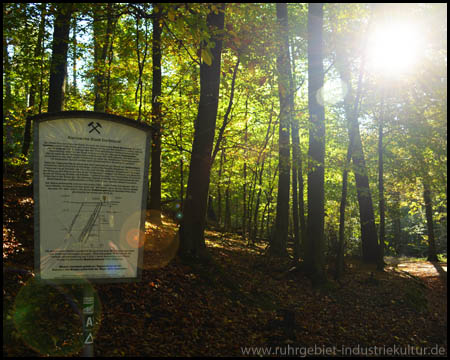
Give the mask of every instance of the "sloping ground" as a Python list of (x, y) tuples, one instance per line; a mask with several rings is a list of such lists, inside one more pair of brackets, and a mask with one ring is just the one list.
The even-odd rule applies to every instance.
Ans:
[[(313, 289), (309, 280), (301, 273), (289, 270), (289, 262), (264, 256), (265, 243), (249, 248), (237, 235), (206, 231), (207, 244), (213, 260), (208, 264), (185, 264), (175, 258), (178, 242), (176, 224), (165, 218), (161, 227), (146, 224), (147, 239), (145, 247), (143, 279), (141, 283), (121, 284), (100, 284), (93, 286), (101, 306), (94, 346), (96, 356), (225, 356), (304, 355), (388, 355), (447, 355), (446, 284), (443, 280), (443, 272), (429, 263), (401, 263), (388, 267), (384, 273), (379, 273), (357, 261), (347, 261), (347, 270), (340, 282), (331, 281), (321, 289)], [(44, 356), (48, 355), (79, 356), (81, 347), (80, 290), (73, 286), (55, 287), (38, 285), (33, 276), (33, 206), (28, 185), (4, 184), (3, 321), (3, 356)], [(444, 271), (445, 263), (439, 266)]]
[(435, 321), (439, 322), (441, 326), (446, 327), (447, 325), (447, 263), (434, 263), (422, 261), (421, 262), (413, 261), (406, 261), (398, 264), (397, 267), (400, 271), (405, 272), (422, 281), (429, 291), (427, 292), (428, 308), (430, 315)]

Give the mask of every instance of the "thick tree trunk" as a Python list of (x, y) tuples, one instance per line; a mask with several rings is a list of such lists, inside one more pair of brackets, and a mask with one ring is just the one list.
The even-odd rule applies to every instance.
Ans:
[[(359, 103), (360, 97), (363, 69), (361, 69), (358, 84), (357, 94), (353, 108), (351, 106), (351, 89), (349, 86), (349, 91), (345, 101), (345, 111), (349, 127), (349, 136), (351, 144), (351, 157), (353, 161), (353, 170), (355, 177), (357, 191), (357, 195), (360, 212), (360, 220), (363, 262), (377, 264), (379, 257), (379, 247), (371, 194), (367, 172), (359, 127), (357, 105)], [(344, 53), (338, 53), (338, 68), (342, 81), (347, 84), (351, 84), (347, 60)]]
[[(180, 146), (179, 148), (180, 152), (179, 157), (180, 155), (179, 165), (180, 163), (180, 184), (179, 182), (180, 188), (180, 205), (179, 212), (183, 213), (182, 212), (184, 200), (184, 165), (183, 150), (184, 152), (183, 145), (183, 126), (181, 106), (182, 105), (180, 105), (179, 110), (179, 142)], [(180, 104), (183, 102), (182, 101), (182, 91), (180, 86), (179, 92), (179, 96)]]
[(213, 11), (208, 14), (206, 23), (211, 35), (210, 40), (216, 45), (211, 49), (212, 61), (210, 66), (203, 62), (200, 66), (200, 100), (194, 135), (187, 191), (180, 231), (180, 241), (179, 256), (184, 257), (202, 257), (205, 253), (206, 248), (204, 238), (204, 234), (210, 177), (211, 159), (216, 123), (219, 94), (222, 41), (221, 35), (217, 33), (224, 28), (224, 14), (225, 4), (216, 4), (219, 10), (217, 14)]
[(323, 257), (324, 245), (324, 166), (325, 144), (325, 121), (324, 106), (318, 102), (319, 92), (322, 88), (324, 83), (323, 58), (323, 3), (310, 3), (308, 9), (308, 77), (309, 81), (308, 90), (308, 99), (310, 119), (309, 144), (309, 150), (308, 157), (310, 160), (308, 176), (308, 208), (307, 239), (305, 259), (305, 266), (312, 279), (313, 283), (319, 283), (323, 281), (325, 276), (324, 271), (324, 261)]
[(294, 251), (294, 255), (297, 259), (304, 256), (305, 251), (306, 227), (304, 196), (304, 185), (303, 181), (302, 158), (300, 145), (299, 128), (299, 117), (294, 113), (295, 98), (295, 94), (297, 86), (295, 64), (294, 48), (291, 55), (292, 78), (291, 85), (291, 92), (292, 96), (291, 107), (292, 137), (293, 161), (293, 176), (296, 174), (296, 184), (297, 192), (294, 191), (294, 179), (293, 182), (293, 192), (298, 195), (292, 197), (299, 199), (298, 200), (298, 205), (297, 216), (299, 220), (299, 238), (296, 242), (298, 247), (297, 252), (298, 256), (295, 255), (295, 248)]
[(356, 129), (355, 148), (352, 155), (353, 161), (355, 178), (357, 190), (357, 195), (360, 211), (361, 234), (362, 240), (362, 247), (363, 261), (366, 263), (370, 263), (377, 264), (379, 254), (377, 232), (375, 222), (372, 199), (362, 146), (359, 124)]
[[(344, 107), (346, 115), (349, 134), (349, 142), (346, 159), (344, 166), (340, 207), (339, 230), (337, 251), (336, 258), (335, 278), (338, 279), (340, 277), (344, 267), (344, 256), (345, 240), (344, 236), (345, 230), (345, 213), (347, 200), (348, 184), (348, 174), (353, 152), (356, 134), (356, 127), (358, 126), (358, 122), (353, 119), (358, 119), (359, 109), (359, 105), (362, 94), (362, 83), (364, 72), (364, 62), (360, 69), (355, 100), (352, 97), (351, 88), (347, 93), (344, 100)], [(342, 49), (338, 48), (338, 59), (337, 66), (342, 80), (350, 84), (350, 74), (347, 66), (345, 62), (346, 60)]]
[(279, 170), (278, 191), (276, 213), (275, 230), (270, 238), (270, 253), (277, 256), (287, 256), (287, 248), (286, 250), (288, 235), (289, 211), (290, 162), (290, 141), (289, 136), (290, 132), (289, 95), (289, 71), (288, 24), (287, 3), (276, 3), (278, 25), (280, 25), (280, 51), (277, 59), (278, 81), (278, 85), (280, 104), (279, 144)]
[(54, 24), (52, 51), (52, 56), (50, 68), (49, 93), (48, 100), (48, 112), (52, 112), (63, 111), (64, 107), (65, 84), (66, 78), (67, 55), (70, 29), (70, 21), (73, 9), (73, 3), (58, 3), (56, 6), (56, 14)]
[(159, 225), (161, 224), (161, 105), (159, 98), (161, 95), (161, 81), (162, 77), (161, 68), (161, 37), (162, 29), (160, 25), (161, 10), (153, 12), (153, 29), (152, 52), (153, 73), (152, 86), (152, 122), (153, 130), (152, 137), (151, 160), (151, 178), (150, 191), (149, 218), (150, 222)]

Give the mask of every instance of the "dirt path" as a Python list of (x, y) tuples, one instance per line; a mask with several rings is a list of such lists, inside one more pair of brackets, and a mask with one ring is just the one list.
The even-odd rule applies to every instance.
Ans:
[(422, 279), (437, 277), (444, 282), (446, 286), (447, 272), (447, 263), (433, 263), (423, 261), (425, 262), (402, 262), (397, 265), (398, 268)]
[(426, 261), (401, 261), (396, 264), (391, 262), (390, 264), (395, 267), (398, 271), (407, 273), (420, 280), (429, 290), (427, 297), (430, 313), (434, 320), (446, 326), (447, 318), (447, 263), (433, 263)]

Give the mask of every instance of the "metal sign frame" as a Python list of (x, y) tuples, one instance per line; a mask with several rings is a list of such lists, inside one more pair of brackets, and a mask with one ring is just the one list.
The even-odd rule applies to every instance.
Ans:
[[(60, 112), (42, 114), (30, 117), (33, 122), (34, 137), (34, 152), (33, 157), (34, 165), (34, 182), (33, 186), (34, 194), (34, 225), (35, 247), (35, 270), (37, 275), (42, 281), (46, 281), (58, 284), (72, 284), (83, 283), (87, 280), (94, 283), (108, 283), (131, 282), (140, 281), (142, 276), (143, 254), (143, 246), (145, 238), (145, 220), (147, 203), (149, 160), (149, 154), (151, 143), (151, 133), (152, 129), (149, 125), (141, 123), (131, 119), (111, 114), (86, 111), (64, 111)], [(100, 132), (102, 127), (101, 123), (117, 123), (137, 129), (144, 132), (145, 139), (145, 143), (142, 185), (142, 196), (141, 203), (136, 205), (136, 210), (140, 212), (140, 230), (137, 235), (139, 238), (138, 247), (136, 277), (89, 277), (88, 275), (80, 274), (73, 278), (41, 278), (41, 243), (46, 240), (41, 238), (41, 218), (46, 214), (41, 214), (40, 203), (41, 205), (40, 183), (44, 178), (40, 171), (40, 126), (45, 123), (57, 120), (62, 120), (71, 121), (77, 121), (92, 120), (88, 123), (87, 136), (96, 135)], [(66, 144), (72, 144), (68, 140)]]

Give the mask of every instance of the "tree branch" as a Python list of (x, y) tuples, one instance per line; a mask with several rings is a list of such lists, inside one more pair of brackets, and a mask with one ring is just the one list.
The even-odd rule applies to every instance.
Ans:
[(221, 127), (219, 131), (218, 137), (211, 159), (211, 165), (213, 163), (219, 149), (220, 143), (223, 137), (223, 134), (227, 125), (229, 122), (228, 118), (232, 108), (234, 95), (235, 86), (235, 82), (238, 69), (240, 62), (240, 57), (238, 54), (238, 58), (236, 64), (234, 68), (231, 89), (230, 98), (227, 110), (224, 116), (224, 119)]

